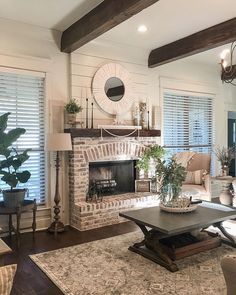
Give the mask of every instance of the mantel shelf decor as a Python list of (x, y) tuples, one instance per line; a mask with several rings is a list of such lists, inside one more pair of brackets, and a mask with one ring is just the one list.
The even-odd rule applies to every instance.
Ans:
[(130, 109), (132, 105), (134, 100), (134, 96), (133, 85), (130, 73), (122, 66), (116, 63), (107, 63), (98, 69), (93, 78), (92, 85), (92, 89), (94, 96), (95, 100), (102, 110), (109, 114), (116, 115), (120, 115), (126, 113)]
[[(104, 128), (102, 133), (103, 137), (111, 137), (115, 136), (111, 134), (115, 134), (117, 136), (127, 136), (127, 134), (130, 134), (129, 138), (130, 137), (160, 137), (161, 135), (161, 131), (159, 130), (147, 130), (121, 129), (108, 129), (104, 130)], [(70, 133), (72, 138), (79, 137), (101, 137), (101, 129), (86, 129), (74, 128), (70, 128), (63, 131), (66, 133)]]
[(137, 129), (142, 129), (142, 126), (138, 126), (124, 125), (98, 125), (98, 129), (102, 129), (100, 128), (105, 129), (131, 129), (129, 130), (134, 129), (132, 130)]

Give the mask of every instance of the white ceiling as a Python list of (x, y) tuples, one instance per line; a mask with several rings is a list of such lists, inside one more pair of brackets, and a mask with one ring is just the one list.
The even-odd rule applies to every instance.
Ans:
[[(232, 18), (236, 17), (236, 0), (176, 0), (161, 0), (149, 7), (133, 17), (99, 37), (104, 40), (108, 40), (113, 42), (122, 43), (126, 45), (138, 47), (150, 50), (169, 43), (204, 29)], [(137, 32), (137, 27), (141, 24), (145, 24), (148, 28), (147, 33), (141, 34)]]
[[(236, 0), (197, 0), (193, 1), (187, 0), (160, 0), (160, 1), (119, 25), (108, 32), (97, 38), (94, 42), (106, 42), (125, 47), (140, 49), (147, 57), (151, 50), (155, 48), (171, 42), (201, 30), (232, 18), (236, 17)], [(65, 29), (101, 2), (103, 0), (0, 0), (0, 17), (34, 25), (50, 29), (55, 29), (61, 31)], [(218, 62), (220, 49), (215, 49), (210, 51), (190, 57), (194, 60), (200, 62), (212, 62), (212, 53), (215, 59), (212, 63)], [(148, 28), (147, 33), (141, 34), (137, 32), (137, 27), (144, 23)]]
[[(151, 50), (169, 43), (204, 29), (236, 17), (236, 0), (199, 0), (195, 1), (183, 0), (160, 0), (160, 1), (144, 10), (96, 39), (95, 42), (111, 42), (115, 44), (122, 44), (125, 46), (132, 48), (139, 48), (147, 58)], [(230, 45), (226, 45), (191, 56), (185, 59), (187, 61), (208, 64), (217, 67), (220, 60), (220, 54), (223, 49)], [(137, 26), (145, 24), (149, 30), (143, 34), (137, 32)]]
[(64, 30), (100, 3), (103, 0), (0, 0), (0, 18), (4, 18), (42, 27), (50, 29), (55, 29), (60, 31)]

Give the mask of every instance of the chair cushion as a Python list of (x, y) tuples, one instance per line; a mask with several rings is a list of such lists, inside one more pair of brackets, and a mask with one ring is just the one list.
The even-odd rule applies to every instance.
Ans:
[(207, 193), (205, 189), (202, 185), (188, 184), (183, 184), (182, 187), (182, 193), (184, 194), (188, 194), (193, 196), (194, 197), (198, 197), (198, 196), (200, 197), (206, 195)]
[(184, 183), (185, 184), (194, 184), (201, 185), (203, 182), (204, 174), (205, 176), (206, 171), (201, 169), (202, 170), (191, 171), (187, 171), (186, 177)]
[(187, 168), (191, 160), (195, 154), (195, 152), (186, 151), (184, 152), (180, 152), (175, 154), (174, 157), (174, 158), (178, 165), (179, 164), (185, 168)]
[(14, 277), (16, 272), (17, 266), (18, 265), (14, 264), (12, 265), (11, 265), (0, 267), (0, 294), (3, 295), (10, 295), (13, 283)]
[(235, 295), (236, 293), (236, 282), (235, 278), (236, 274), (236, 256), (234, 255), (226, 255), (228, 256), (224, 256), (221, 261), (221, 265), (224, 276), (226, 282), (227, 288), (227, 295)]
[(210, 154), (196, 153), (195, 153), (188, 165), (187, 168), (188, 171), (192, 171), (201, 170), (201, 169), (206, 170), (209, 174), (210, 172), (211, 155)]

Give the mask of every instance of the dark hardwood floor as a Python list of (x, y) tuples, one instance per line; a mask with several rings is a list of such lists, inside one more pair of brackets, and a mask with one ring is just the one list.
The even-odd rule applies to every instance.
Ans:
[(36, 232), (35, 240), (33, 242), (32, 233), (25, 233), (21, 234), (21, 244), (18, 250), (16, 247), (16, 243), (14, 235), (11, 242), (8, 237), (2, 239), (14, 250), (11, 254), (5, 255), (4, 260), (5, 265), (16, 263), (17, 265), (17, 270), (11, 295), (55, 295), (59, 295), (63, 294), (41, 270), (30, 260), (29, 255), (75, 245), (88, 242), (95, 240), (102, 239), (122, 234), (136, 230), (137, 228), (134, 223), (127, 222), (117, 225), (115, 225), (83, 232), (78, 231), (70, 227), (67, 228), (66, 232), (60, 234), (56, 237), (52, 234), (50, 234), (45, 231)]

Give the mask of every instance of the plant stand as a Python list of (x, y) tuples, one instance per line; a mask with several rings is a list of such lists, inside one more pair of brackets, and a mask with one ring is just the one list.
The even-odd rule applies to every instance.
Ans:
[[(0, 215), (8, 215), (9, 217), (9, 228), (8, 232), (11, 240), (13, 231), (16, 234), (17, 246), (18, 248), (20, 245), (20, 230), (22, 230), (32, 228), (33, 230), (33, 238), (35, 237), (36, 225), (36, 216), (37, 206), (35, 198), (32, 202), (32, 200), (24, 200), (23, 204), (18, 206), (14, 208), (6, 207), (4, 206), (4, 202), (0, 202)], [(29, 212), (29, 211), (33, 211), (33, 216), (32, 227), (20, 228), (20, 224), (21, 218), (22, 213)], [(13, 224), (12, 219), (12, 215), (16, 215), (16, 228)]]

